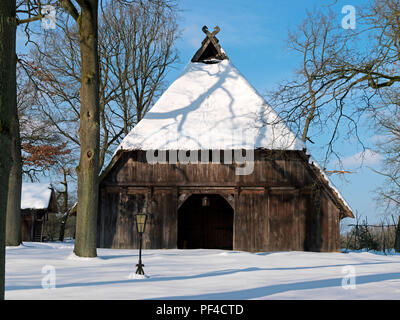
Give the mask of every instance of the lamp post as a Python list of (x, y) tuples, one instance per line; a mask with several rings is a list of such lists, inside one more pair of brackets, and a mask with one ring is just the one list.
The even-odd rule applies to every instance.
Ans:
[(145, 230), (145, 228), (147, 220), (147, 215), (145, 208), (142, 212), (135, 215), (137, 231), (139, 235), (139, 261), (137, 265), (136, 264), (137, 267), (136, 274), (143, 275), (144, 275), (144, 273), (142, 261), (141, 257), (142, 241), (142, 236)]

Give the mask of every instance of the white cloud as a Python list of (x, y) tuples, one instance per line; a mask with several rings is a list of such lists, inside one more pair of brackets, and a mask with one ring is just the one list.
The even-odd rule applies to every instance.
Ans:
[(344, 168), (353, 167), (357, 167), (363, 165), (371, 166), (378, 165), (382, 159), (382, 155), (370, 149), (367, 149), (363, 152), (359, 152), (355, 154), (348, 157), (343, 158), (341, 161)]

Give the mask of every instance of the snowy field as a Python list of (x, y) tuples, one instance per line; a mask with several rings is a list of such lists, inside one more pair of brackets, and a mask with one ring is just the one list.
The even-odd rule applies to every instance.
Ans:
[(98, 249), (98, 257), (90, 259), (80, 258), (73, 255), (73, 243), (38, 243), (26, 242), (18, 247), (6, 247), (6, 299), (216, 299), (400, 299), (400, 255), (384, 255), (365, 252), (337, 253), (287, 252), (257, 253), (217, 250), (145, 250), (142, 257), (147, 278), (135, 278), (132, 274), (138, 259), (138, 250), (128, 250)]

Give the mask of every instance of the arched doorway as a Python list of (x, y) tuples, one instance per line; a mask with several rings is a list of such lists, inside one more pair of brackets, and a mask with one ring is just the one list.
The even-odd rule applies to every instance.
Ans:
[[(214, 249), (220, 249), (233, 250), (233, 219), (234, 213), (232, 208), (224, 198), (217, 194), (192, 194), (181, 206), (178, 211), (178, 249), (193, 249), (197, 248)], [(209, 205), (204, 207), (203, 203), (203, 197), (209, 198)]]

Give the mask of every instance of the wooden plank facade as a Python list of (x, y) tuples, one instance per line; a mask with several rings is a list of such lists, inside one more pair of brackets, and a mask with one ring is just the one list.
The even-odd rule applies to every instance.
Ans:
[[(221, 151), (221, 163), (201, 163), (151, 164), (146, 162), (146, 151), (131, 151), (119, 152), (103, 176), (100, 185), (98, 224), (98, 248), (138, 248), (138, 240), (133, 216), (146, 206), (150, 215), (143, 238), (143, 247), (147, 249), (172, 248), (217, 248), (249, 251), (253, 252), (264, 251), (298, 250), (313, 251), (336, 251), (340, 250), (339, 231), (340, 219), (353, 216), (350, 210), (322, 176), (318, 168), (310, 163), (305, 151), (276, 151), (257, 149), (255, 152), (253, 173), (246, 175), (235, 175), (235, 169), (238, 164), (223, 164), (223, 151)], [(210, 206), (201, 206), (201, 199), (208, 195)]]

